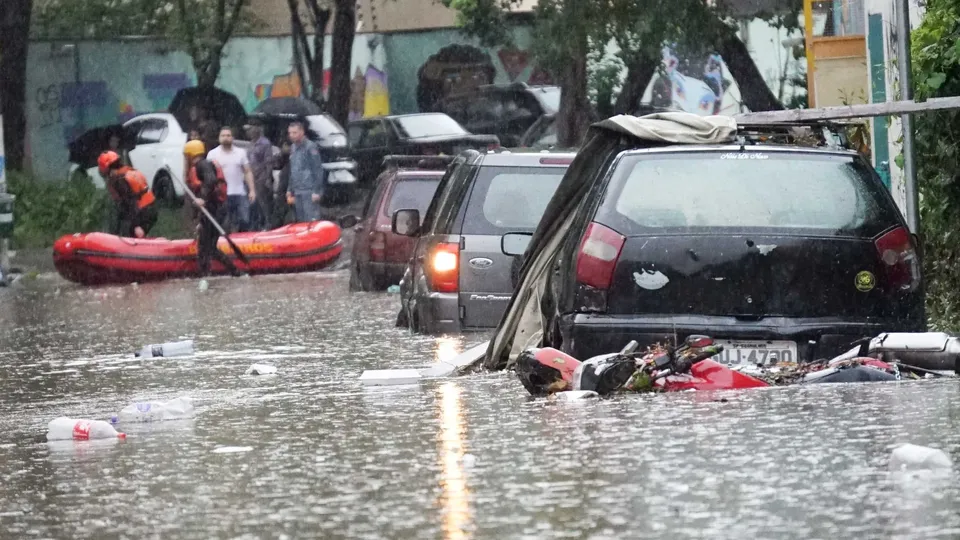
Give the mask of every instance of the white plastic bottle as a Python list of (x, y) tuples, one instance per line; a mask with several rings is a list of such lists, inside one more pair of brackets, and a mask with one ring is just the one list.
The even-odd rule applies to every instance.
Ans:
[(122, 422), (149, 422), (192, 418), (195, 412), (191, 397), (181, 397), (167, 402), (154, 401), (134, 403), (122, 409), (119, 413), (111, 419), (113, 423)]
[(118, 433), (110, 423), (104, 421), (81, 419), (73, 419), (65, 417), (60, 417), (51, 421), (48, 425), (47, 441), (60, 440), (87, 440), (117, 438), (126, 439), (126, 434)]
[(193, 340), (183, 340), (185, 341), (171, 342), (160, 344), (147, 345), (136, 354), (137, 357), (147, 358), (156, 357), (165, 357), (186, 356), (194, 354)]

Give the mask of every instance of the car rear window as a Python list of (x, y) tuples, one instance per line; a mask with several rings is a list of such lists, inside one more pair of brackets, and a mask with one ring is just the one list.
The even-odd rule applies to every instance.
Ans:
[(419, 138), (436, 136), (455, 135), (464, 135), (469, 133), (453, 119), (445, 114), (439, 113), (432, 114), (421, 114), (397, 117), (395, 124), (404, 138)]
[(385, 215), (390, 217), (397, 211), (403, 209), (418, 209), (421, 216), (424, 216), (441, 180), (440, 176), (432, 177), (406, 177), (401, 179), (393, 186)]
[(532, 232), (536, 228), (543, 213), (566, 171), (566, 167), (498, 167), (483, 167), (478, 171), (473, 190), (470, 196), (463, 226), (463, 234), (500, 235), (509, 232)]
[(861, 161), (848, 156), (751, 152), (678, 153), (628, 157), (620, 163), (617, 181), (605, 207), (613, 207), (615, 214), (622, 217), (618, 226), (622, 234), (641, 233), (654, 229), (684, 228), (761, 229), (810, 231), (820, 234), (876, 234), (897, 221), (896, 211), (869, 169)]

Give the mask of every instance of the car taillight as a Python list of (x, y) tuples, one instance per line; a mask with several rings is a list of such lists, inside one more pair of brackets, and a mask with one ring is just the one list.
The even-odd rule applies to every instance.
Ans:
[(501, 145), (498, 143), (490, 143), (488, 146), (488, 150), (493, 151), (497, 150), (501, 148)]
[(386, 235), (382, 232), (373, 232), (371, 235), (369, 247), (370, 259), (376, 261), (381, 261), (385, 259), (386, 245)]
[(424, 270), (430, 287), (434, 292), (457, 292), (459, 283), (459, 243), (442, 243), (437, 245), (429, 252)]
[(920, 264), (908, 230), (901, 226), (875, 239), (875, 245), (884, 267), (888, 287), (893, 290), (905, 291), (914, 290), (920, 283)]
[(626, 239), (615, 231), (603, 225), (594, 222), (589, 224), (581, 243), (577, 259), (576, 272), (578, 283), (602, 290), (608, 289), (612, 281), (614, 270)]

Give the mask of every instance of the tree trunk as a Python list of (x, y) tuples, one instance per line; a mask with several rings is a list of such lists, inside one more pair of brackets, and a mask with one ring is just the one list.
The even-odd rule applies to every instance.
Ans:
[[(331, 11), (328, 9), (321, 9), (316, 0), (308, 0), (307, 3), (311, 12), (314, 29), (314, 48), (312, 62), (308, 69), (309, 69), (312, 85), (312, 92), (311, 97), (313, 101), (319, 104), (324, 104), (324, 60), (325, 38), (326, 29), (331, 16)], [(355, 29), (355, 24), (350, 26)], [(353, 40), (351, 36), (351, 45)]]
[(767, 84), (742, 40), (731, 29), (722, 37), (718, 47), (718, 51), (739, 88), (742, 100), (749, 110), (753, 112), (784, 109), (783, 105), (777, 98)]
[(26, 81), (28, 38), (33, 0), (2, 0), (0, 7), (0, 113), (3, 117), (6, 168), (10, 170), (23, 170), (25, 157), (26, 121)]
[(354, 40), (356, 25), (356, 5), (354, 0), (336, 0), (332, 41), (331, 81), (328, 96), (328, 109), (331, 115), (337, 122), (344, 126), (348, 123), (351, 85), (350, 84), (352, 57), (352, 48)]
[(201, 49), (201, 54), (209, 55), (203, 60), (194, 59), (194, 65), (197, 76), (197, 87), (204, 88), (213, 88), (218, 78), (221, 64), (221, 60), (222, 50), (213, 51), (208, 49), (206, 50)]
[(627, 74), (621, 91), (617, 98), (614, 108), (616, 114), (631, 114), (635, 113), (646, 89), (658, 69), (658, 62), (654, 59), (638, 57), (632, 59), (627, 66)]
[(559, 147), (574, 147), (580, 144), (590, 124), (590, 106), (587, 87), (587, 69), (586, 44), (582, 42), (572, 56), (573, 60), (566, 63), (561, 72), (561, 95), (560, 106), (557, 117), (558, 143)]

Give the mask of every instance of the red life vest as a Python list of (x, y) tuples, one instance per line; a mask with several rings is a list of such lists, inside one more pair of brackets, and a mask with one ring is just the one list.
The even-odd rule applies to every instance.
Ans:
[(120, 195), (112, 182), (123, 181), (127, 183), (130, 192), (137, 201), (137, 208), (141, 209), (155, 202), (155, 196), (150, 190), (146, 177), (139, 171), (130, 167), (120, 167), (117, 171), (110, 175), (110, 181), (106, 183), (110, 195), (116, 202), (120, 202)]
[[(214, 199), (221, 204), (227, 201), (227, 184), (222, 169), (216, 161), (211, 160), (216, 172), (217, 183), (213, 195)], [(187, 180), (188, 186), (195, 195), (199, 196), (201, 192), (202, 183), (197, 174), (196, 169), (196, 165), (190, 168)]]

